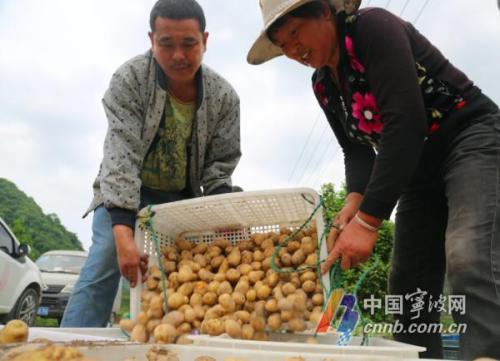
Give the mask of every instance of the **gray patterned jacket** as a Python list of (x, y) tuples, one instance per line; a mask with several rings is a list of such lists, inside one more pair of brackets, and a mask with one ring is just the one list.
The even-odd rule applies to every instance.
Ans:
[[(144, 158), (156, 135), (162, 117), (167, 95), (165, 75), (152, 56), (151, 50), (126, 62), (114, 73), (110, 85), (103, 98), (103, 103), (108, 122), (108, 128), (104, 145), (104, 155), (98, 175), (93, 185), (94, 197), (90, 206), (85, 215), (103, 203), (106, 208), (121, 208), (137, 212), (140, 202), (140, 192), (141, 184), (140, 173)], [(192, 197), (202, 196), (223, 185), (231, 186), (231, 175), (241, 157), (240, 144), (240, 105), (238, 95), (229, 83), (218, 74), (203, 64), (198, 75), (198, 97), (197, 108), (189, 150), (188, 163), (189, 181), (188, 190)]]

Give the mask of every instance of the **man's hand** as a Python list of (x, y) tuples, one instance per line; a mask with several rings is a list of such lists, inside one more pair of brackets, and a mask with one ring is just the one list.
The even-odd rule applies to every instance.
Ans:
[(129, 281), (132, 288), (133, 288), (137, 285), (139, 269), (142, 275), (142, 281), (145, 282), (148, 260), (147, 254), (140, 256), (134, 240), (133, 231), (130, 227), (123, 225), (113, 225), (113, 231), (116, 247), (118, 264), (121, 274)]

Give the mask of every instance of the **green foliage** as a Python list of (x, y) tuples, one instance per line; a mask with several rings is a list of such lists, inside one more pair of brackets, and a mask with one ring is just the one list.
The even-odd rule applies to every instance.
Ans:
[(45, 215), (42, 210), (35, 201), (17, 188), (15, 184), (5, 179), (0, 178), (0, 216), (8, 225), (21, 243), (30, 245), (32, 250), (29, 258), (36, 259), (41, 254), (47, 251), (56, 249), (79, 250), (83, 249), (81, 243), (75, 234), (67, 230), (61, 223), (57, 215), (53, 214), (49, 214)]
[[(390, 322), (392, 318), (390, 315), (386, 315), (384, 309), (385, 301), (384, 299), (387, 292), (389, 265), (394, 235), (394, 223), (389, 221), (384, 222), (379, 231), (379, 238), (372, 257), (366, 262), (353, 269), (342, 272), (343, 282), (343, 286), (347, 292), (351, 292), (356, 291), (356, 295), (364, 318), (373, 322)], [(342, 209), (347, 193), (345, 185), (338, 191), (335, 190), (333, 184), (329, 183), (322, 186), (321, 192), (325, 206), (324, 212), (326, 219), (331, 219)], [(376, 310), (373, 316), (363, 308), (363, 299), (370, 298), (373, 294), (373, 298), (381, 300), (381, 308)], [(361, 276), (366, 272), (366, 277), (358, 289), (354, 290)]]

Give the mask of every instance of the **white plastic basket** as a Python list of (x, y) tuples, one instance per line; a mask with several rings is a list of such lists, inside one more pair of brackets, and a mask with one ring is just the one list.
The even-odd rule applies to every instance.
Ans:
[(274, 351), (279, 353), (284, 352), (293, 352), (298, 354), (307, 353), (358, 355), (366, 355), (396, 357), (409, 358), (418, 358), (420, 352), (426, 351), (424, 347), (416, 346), (378, 337), (370, 337), (368, 345), (361, 346), (362, 337), (353, 337), (347, 346), (336, 346), (337, 335), (333, 334), (321, 334), (316, 337), (318, 344), (309, 344), (305, 342), (311, 335), (283, 333), (269, 333), (269, 341), (264, 342), (260, 341), (233, 339), (226, 335), (215, 337), (211, 337), (207, 335), (190, 335), (189, 337), (197, 346), (230, 349), (247, 350), (251, 351), (256, 350)]
[[(348, 355), (340, 353), (316, 353), (288, 351), (242, 350), (225, 348), (211, 347), (205, 347), (194, 345), (162, 345), (161, 348), (171, 351), (175, 353), (179, 361), (194, 361), (197, 357), (204, 356), (208, 356), (213, 358), (217, 361), (224, 361), (230, 358), (247, 361), (285, 361), (290, 358), (295, 357), (301, 357), (306, 361), (410, 361), (408, 358), (393, 357), (385, 355), (381, 356), (367, 352), (361, 355)], [(108, 346), (84, 347), (80, 348), (85, 356), (99, 360), (114, 361), (120, 361), (126, 359), (133, 359), (139, 361), (146, 361), (145, 353), (154, 346), (152, 345), (112, 345)]]
[[(257, 233), (278, 232), (283, 227), (293, 229), (299, 228), (311, 215), (320, 202), (319, 195), (311, 188), (295, 188), (267, 191), (242, 192), (197, 198), (159, 205), (151, 207), (154, 213), (153, 224), (160, 246), (172, 245), (179, 234), (185, 238), (195, 243), (210, 243), (215, 239), (221, 237), (225, 238), (234, 244), (240, 241), (248, 239), (251, 235)], [(139, 212), (139, 220), (136, 224), (135, 240), (140, 253), (150, 254), (150, 264), (157, 264), (156, 254), (150, 232), (140, 227), (140, 219), (147, 216), (149, 210), (145, 208)], [(142, 284), (131, 289), (130, 306), (131, 319), (135, 319), (140, 311), (140, 299)], [(310, 223), (315, 222), (318, 233), (318, 242), (324, 227), (322, 210), (320, 206)], [(319, 258), (324, 259), (327, 255), (326, 242), (323, 242)], [(325, 288), (329, 290), (330, 282), (326, 274), (322, 279)]]

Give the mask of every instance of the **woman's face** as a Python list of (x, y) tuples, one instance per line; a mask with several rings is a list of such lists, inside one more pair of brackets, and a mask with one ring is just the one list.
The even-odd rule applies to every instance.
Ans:
[(332, 15), (328, 9), (318, 18), (307, 18), (289, 17), (282, 26), (277, 29), (273, 34), (273, 42), (280, 47), (284, 54), (289, 58), (295, 60), (304, 65), (313, 67), (317, 69), (326, 65), (331, 65), (338, 46), (336, 27), (332, 19)]

